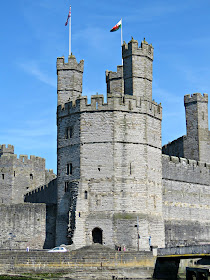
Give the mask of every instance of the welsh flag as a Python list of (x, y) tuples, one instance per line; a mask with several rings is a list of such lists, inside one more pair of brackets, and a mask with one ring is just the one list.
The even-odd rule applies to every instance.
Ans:
[(120, 27), (121, 29), (122, 23), (122, 19), (109, 31), (112, 32), (117, 31)]

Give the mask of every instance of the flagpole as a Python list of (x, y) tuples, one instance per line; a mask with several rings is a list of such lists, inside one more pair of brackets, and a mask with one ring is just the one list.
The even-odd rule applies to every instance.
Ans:
[(121, 47), (123, 45), (123, 41), (122, 30), (122, 17), (121, 19)]
[(70, 19), (69, 26), (69, 57), (71, 54), (71, 5), (70, 7), (70, 17), (69, 21)]
[[(121, 48), (123, 44), (123, 40), (122, 29), (122, 17), (121, 20)], [(122, 59), (122, 66), (123, 64), (123, 57)]]

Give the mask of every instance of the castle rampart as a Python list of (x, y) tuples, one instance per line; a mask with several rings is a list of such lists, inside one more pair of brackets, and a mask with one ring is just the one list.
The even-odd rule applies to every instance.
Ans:
[(107, 103), (104, 103), (104, 95), (91, 95), (91, 103), (89, 104), (86, 96), (80, 98), (75, 101), (71, 101), (66, 103), (62, 106), (61, 105), (57, 107), (57, 117), (59, 118), (67, 116), (71, 113), (72, 114), (80, 112), (103, 111), (121, 111), (137, 113), (148, 114), (155, 117), (155, 118), (162, 119), (162, 108), (161, 104), (157, 104), (155, 101), (151, 101), (147, 99), (143, 98), (138, 98), (134, 96), (124, 96), (124, 99), (115, 97), (108, 96)]
[(0, 246), (1, 248), (14, 249), (22, 249), (26, 250), (27, 245), (32, 249), (38, 249), (43, 248), (45, 240), (46, 230), (45, 232), (46, 218), (46, 204), (21, 203), (23, 204), (18, 204), (8, 205), (0, 204), (1, 233)]
[(209, 243), (210, 218), (210, 192), (209, 188), (210, 182), (210, 164), (205, 163), (203, 162), (170, 156), (163, 155), (163, 212), (165, 223), (166, 246), (188, 245), (199, 244), (205, 244)]
[(1, 145), (3, 152), (0, 157), (0, 182), (1, 188), (0, 203), (8, 204), (13, 203), (22, 203), (24, 200), (24, 194), (27, 192), (47, 183), (57, 176), (51, 171), (45, 171), (45, 158), (38, 157), (31, 155), (29, 159), (27, 155), (20, 155), (19, 158), (14, 153), (14, 146), (10, 145), (6, 146), (7, 145)]

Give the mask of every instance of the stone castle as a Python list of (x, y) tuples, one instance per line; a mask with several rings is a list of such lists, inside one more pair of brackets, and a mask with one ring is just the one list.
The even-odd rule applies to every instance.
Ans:
[(57, 180), (52, 171), (45, 171), (44, 160), (32, 156), (30, 160), (25, 156), (15, 157), (13, 146), (3, 147), (0, 156), (0, 165), (2, 174), (0, 187), (2, 187), (0, 211), (4, 226), (4, 231), (0, 236), (0, 248), (25, 248), (26, 244), (34, 248), (48, 248), (62, 244), (68, 244), (77, 248), (97, 242), (112, 248), (125, 246), (129, 250), (149, 250), (150, 246), (166, 247), (181, 245), (208, 244), (210, 237), (210, 158), (208, 120), (208, 95), (195, 94), (185, 96), (184, 102), (186, 113), (187, 134), (162, 147), (161, 136), (162, 107), (152, 99), (153, 57), (153, 47), (144, 40), (138, 46), (138, 41), (132, 39), (128, 44), (124, 43), (122, 47), (123, 66), (117, 66), (117, 72), (106, 71), (107, 100), (105, 104), (103, 95), (91, 95), (91, 104), (87, 103), (87, 97), (82, 96), (83, 60), (78, 63), (72, 54), (65, 63), (63, 56), (57, 59), (57, 95), (58, 99), (57, 116)]

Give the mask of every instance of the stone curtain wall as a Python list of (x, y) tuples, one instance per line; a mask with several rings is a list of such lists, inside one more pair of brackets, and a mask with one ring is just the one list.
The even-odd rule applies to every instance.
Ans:
[(166, 246), (188, 245), (201, 244), (208, 244), (210, 239), (210, 191), (209, 187), (210, 181), (210, 165), (192, 160), (188, 160), (183, 158), (171, 157), (163, 155), (163, 212), (165, 223)]
[(0, 206), (0, 213), (1, 229), (1, 233), (0, 248), (8, 249), (12, 248), (23, 249), (25, 250), (27, 246), (34, 249), (38, 249), (43, 248), (45, 240), (46, 230), (45, 232), (46, 220), (46, 206), (43, 204), (37, 204), (25, 203), (23, 204), (3, 205), (2, 203)]
[(56, 222), (57, 206), (57, 179), (53, 179), (48, 185), (42, 186), (26, 194), (25, 197), (24, 201), (26, 202), (35, 203), (45, 203), (46, 205), (46, 236), (44, 244), (44, 248), (50, 248), (55, 247)]
[(57, 179), (53, 179), (49, 184), (42, 186), (39, 187), (32, 191), (25, 194), (24, 198), (24, 202), (36, 203), (55, 204), (57, 203)]
[(45, 170), (45, 159), (40, 157), (30, 156), (30, 160), (27, 155), (20, 155), (18, 159), (16, 154), (5, 153), (0, 156), (0, 203), (8, 204), (13, 203), (24, 203), (24, 195), (28, 192), (46, 184), (51, 180), (56, 177), (52, 170)]
[(179, 138), (171, 142), (170, 142), (162, 147), (162, 153), (171, 156), (180, 157), (184, 158), (184, 141), (186, 138), (186, 136), (183, 136)]

